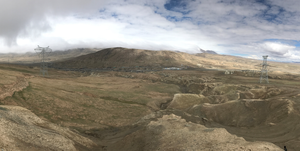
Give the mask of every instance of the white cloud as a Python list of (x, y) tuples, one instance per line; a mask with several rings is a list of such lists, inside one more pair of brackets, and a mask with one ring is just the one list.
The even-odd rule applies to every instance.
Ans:
[[(0, 26), (0, 37), (2, 37), (0, 48), (1, 52), (16, 51), (20, 52), (31, 51), (38, 45), (45, 46), (49, 46), (55, 49), (63, 49), (77, 47), (111, 47), (120, 46), (134, 48), (160, 50), (177, 50), (189, 52), (197, 52), (198, 47), (207, 50), (213, 50), (222, 54), (242, 54), (254, 58), (253, 54), (258, 56), (269, 54), (275, 59), (298, 59), (298, 48), (292, 45), (278, 42), (266, 41), (268, 39), (299, 40), (300, 27), (298, 26), (300, 21), (300, 14), (296, 0), (287, 0), (283, 2), (279, 0), (267, 1), (260, 3), (251, 0), (249, 1), (239, 0), (235, 1), (203, 0), (190, 0), (182, 1), (186, 6), (179, 5), (168, 11), (164, 6), (171, 0), (117, 0), (107, 1), (91, 0), (85, 1), (81, 0), (71, 1), (49, 1), (30, 0), (32, 5), (29, 5), (29, 0), (24, 0), (18, 3), (23, 5), (15, 5), (10, 1), (3, 1), (3, 5), (0, 9), (0, 17), (3, 23)], [(16, 42), (19, 45), (12, 45)], [(17, 0), (12, 0), (15, 4)], [(3, 44), (11, 45), (9, 47)]]
[[(219, 47), (209, 38), (201, 35), (203, 34), (198, 29), (198, 27), (186, 21), (176, 22), (171, 22), (161, 15), (158, 14), (153, 11), (150, 6), (139, 6), (130, 4), (126, 6), (113, 6), (106, 8), (105, 13), (93, 15), (90, 20), (79, 16), (73, 16), (57, 18), (49, 17), (47, 21), (51, 26), (52, 30), (44, 33), (38, 38), (32, 38), (31, 41), (27, 41), (27, 46), (31, 45), (34, 48), (37, 44), (44, 45), (49, 45), (55, 48), (69, 48), (80, 45), (86, 46), (90, 45), (93, 47), (97, 46), (100, 47), (108, 47), (119, 46), (139, 48), (143, 49), (166, 50), (177, 50), (189, 52), (197, 52), (196, 45), (204, 49), (211, 49)], [(118, 17), (114, 17), (107, 15), (115, 13)], [(22, 42), (18, 44), (24, 46)], [(20, 37), (18, 41), (22, 40)]]
[(231, 52), (234, 54), (240, 54), (240, 53), (244, 54), (248, 54), (247, 58), (258, 59), (262, 59), (261, 56), (266, 55), (270, 56), (269, 57), (268, 60), (279, 61), (298, 61), (296, 60), (300, 59), (300, 52), (295, 46), (282, 43), (278, 42), (263, 42), (259, 43), (253, 43), (245, 45), (234, 46)]
[(273, 54), (275, 53), (276, 54), (282, 55), (286, 54), (291, 50), (295, 49), (297, 47), (293, 46), (292, 46), (280, 43), (268, 42), (266, 42), (260, 45), (260, 47), (264, 50), (269, 52)]
[(107, 0), (66, 0), (62, 1), (58, 0), (53, 0), (49, 1), (43, 0), (21, 0), (23, 1), (13, 0), (8, 1), (6, 0), (0, 0), (0, 17), (1, 21), (0, 28), (0, 36), (4, 39), (3, 43), (10, 46), (15, 44), (17, 38), (22, 37), (38, 35), (43, 32), (51, 30), (51, 28), (48, 24), (47, 19), (48, 16), (63, 16), (72, 15), (77, 13), (84, 14), (89, 14), (94, 11), (98, 8), (104, 5)]

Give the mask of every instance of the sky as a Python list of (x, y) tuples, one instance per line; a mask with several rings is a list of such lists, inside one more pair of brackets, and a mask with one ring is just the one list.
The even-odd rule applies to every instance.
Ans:
[(48, 46), (53, 50), (64, 50), (74, 48), (97, 48), (120, 47), (154, 50), (165, 50), (180, 51), (190, 53), (200, 53), (199, 48), (206, 50), (212, 50), (220, 54), (240, 56), (248, 58), (262, 59), (262, 55), (269, 55), (269, 60), (278, 61), (291, 61), (300, 62), (300, 1), (296, 0), (179, 0), (60, 0), (0, 0), (0, 53), (16, 53), (33, 52), (37, 45), (44, 47)]

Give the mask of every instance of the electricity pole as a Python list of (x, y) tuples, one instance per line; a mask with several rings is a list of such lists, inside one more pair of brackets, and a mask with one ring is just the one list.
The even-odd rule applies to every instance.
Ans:
[(41, 57), (40, 73), (40, 75), (41, 73), (44, 77), (46, 73), (48, 76), (48, 68), (46, 60), (45, 62), (45, 57), (50, 53), (52, 52), (52, 48), (51, 50), (48, 45), (48, 47), (40, 47), (38, 44), (38, 47), (34, 49), (39, 56), (40, 57)]
[(262, 66), (261, 73), (260, 82), (261, 84), (263, 80), (265, 80), (267, 84), (268, 82), (269, 84), (268, 77), (268, 71), (267, 67), (269, 66), (267, 63), (267, 59), (268, 55), (264, 56), (263, 57), (263, 63), (261, 64)]

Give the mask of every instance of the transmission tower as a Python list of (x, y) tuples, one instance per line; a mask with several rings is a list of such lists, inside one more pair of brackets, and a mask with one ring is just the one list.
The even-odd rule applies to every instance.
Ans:
[(50, 55), (48, 54), (52, 52), (52, 48), (51, 50), (48, 45), (48, 47), (40, 47), (38, 44), (38, 47), (34, 49), (39, 56), (40, 57), (41, 57), (40, 71), (40, 75), (41, 73), (44, 77), (46, 73), (48, 76), (48, 69), (47, 62), (45, 60), (46, 56)]
[(270, 65), (267, 64), (267, 59), (268, 55), (264, 56), (262, 56), (263, 58), (263, 63), (261, 64), (262, 66), (261, 72), (260, 83), (264, 82), (262, 81), (265, 80), (267, 84), (268, 82), (269, 84), (268, 77), (268, 68), (266, 68)]

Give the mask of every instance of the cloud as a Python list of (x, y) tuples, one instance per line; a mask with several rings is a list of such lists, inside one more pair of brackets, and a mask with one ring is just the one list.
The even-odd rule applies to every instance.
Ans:
[[(280, 60), (298, 59), (298, 46), (287, 41), (299, 41), (300, 24), (300, 13), (296, 0), (285, 0), (284, 2), (279, 0), (267, 1), (245, 0), (109, 0), (84, 0), (47, 1), (37, 0), (7, 1), (1, 0), (4, 5), (0, 5), (0, 16), (1, 20), (0, 31), (1, 43), (7, 44), (0, 46), (1, 51), (32, 51), (38, 44), (52, 47), (54, 49), (64, 49), (78, 47), (110, 47), (119, 46), (142, 49), (165, 50), (176, 50), (194, 53), (198, 52), (198, 47), (207, 50), (213, 50), (221, 54), (235, 55), (240, 54), (247, 57), (259, 56), (269, 54), (272, 58)], [(269, 40), (276, 39), (276, 41)]]
[(276, 41), (272, 42), (270, 41), (266, 41), (264, 42), (254, 43), (242, 45), (235, 46), (230, 48), (232, 48), (231, 52), (234, 54), (247, 54), (246, 58), (259, 59), (261, 59), (261, 56), (265, 55), (269, 56), (268, 60), (277, 61), (289, 62), (290, 61), (296, 61), (300, 59), (300, 52), (298, 48), (296, 46), (283, 43)]
[(88, 18), (76, 17), (71, 16), (66, 18), (50, 20), (53, 31), (43, 34), (43, 36), (50, 37), (60, 37), (66, 41), (71, 46), (80, 43), (89, 43), (94, 46), (104, 46), (108, 47), (119, 46), (124, 46), (134, 48), (158, 50), (177, 50), (195, 53), (197, 46), (194, 46), (200, 44), (202, 48), (208, 49), (214, 47), (213, 41), (209, 41), (209, 38), (203, 37), (197, 26), (191, 24), (187, 21), (173, 22), (165, 18), (162, 14), (158, 14), (155, 10), (153, 5), (143, 5), (131, 4), (130, 4), (109, 5), (103, 8), (100, 13)]
[(286, 54), (292, 50), (293, 50), (297, 47), (293, 46), (292, 46), (280, 43), (269, 42), (265, 42), (265, 43), (259, 45), (260, 48), (270, 53), (275, 56), (279, 56), (278, 57), (282, 56)]
[(63, 16), (72, 15), (77, 13), (82, 14), (90, 13), (91, 11), (100, 7), (107, 1), (103, 0), (66, 0), (62, 1), (58, 0), (53, 0), (49, 1), (45, 0), (21, 0), (23, 1), (15, 0), (9, 0), (11, 1), (4, 0), (0, 0), (0, 17), (1, 21), (0, 28), (0, 36), (4, 38), (4, 43), (10, 46), (16, 44), (16, 40), (19, 36), (23, 37), (32, 36), (36, 36), (43, 32), (51, 30), (51, 27), (47, 21), (47, 17), (58, 17)]

